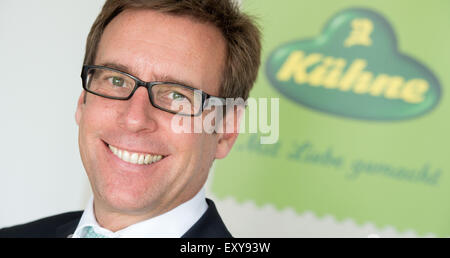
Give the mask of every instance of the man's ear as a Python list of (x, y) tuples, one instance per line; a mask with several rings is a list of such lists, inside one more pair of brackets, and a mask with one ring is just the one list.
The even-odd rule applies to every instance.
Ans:
[(239, 134), (240, 122), (245, 110), (245, 107), (235, 106), (232, 110), (228, 110), (222, 121), (223, 132), (218, 133), (218, 141), (215, 158), (218, 159), (222, 159), (226, 157), (231, 150)]
[(77, 125), (79, 125), (84, 107), (85, 103), (86, 95), (87, 92), (83, 90), (82, 93), (81, 93), (77, 103), (77, 107), (75, 115), (75, 117)]

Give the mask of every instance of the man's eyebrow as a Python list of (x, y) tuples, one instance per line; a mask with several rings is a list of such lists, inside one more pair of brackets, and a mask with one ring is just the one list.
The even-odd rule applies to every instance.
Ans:
[(116, 63), (107, 62), (105, 63), (101, 63), (100, 66), (102, 66), (115, 69), (129, 74), (133, 74), (133, 70), (132, 72), (127, 66)]
[[(169, 82), (170, 82), (183, 85), (192, 87), (197, 88), (192, 82), (175, 78), (169, 75), (165, 74), (166, 75), (154, 75), (152, 81)], [(136, 77), (134, 72), (129, 68), (125, 65), (119, 64), (120, 63), (105, 62), (107, 63), (103, 63), (99, 65), (111, 68), (127, 73)]]

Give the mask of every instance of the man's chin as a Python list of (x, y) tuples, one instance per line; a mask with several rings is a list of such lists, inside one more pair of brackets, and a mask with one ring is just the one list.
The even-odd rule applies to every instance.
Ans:
[(101, 200), (102, 203), (108, 211), (115, 213), (134, 215), (142, 214), (150, 212), (154, 207), (156, 205), (153, 205), (151, 199), (149, 201), (149, 196), (138, 194), (131, 192), (117, 191), (117, 189), (112, 193), (104, 194)]

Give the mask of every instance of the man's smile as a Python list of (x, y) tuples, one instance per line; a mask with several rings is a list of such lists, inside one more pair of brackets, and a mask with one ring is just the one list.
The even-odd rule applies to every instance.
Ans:
[(140, 153), (132, 152), (125, 150), (123, 150), (108, 144), (108, 146), (113, 153), (122, 160), (129, 163), (142, 165), (146, 165), (157, 162), (163, 158), (165, 156), (161, 155), (156, 155)]
[(165, 158), (167, 156), (165, 155), (153, 153), (151, 154), (149, 153), (137, 152), (114, 146), (106, 142), (103, 143), (108, 147), (112, 154), (113, 154), (121, 160), (128, 163), (136, 165), (149, 165), (157, 162)]

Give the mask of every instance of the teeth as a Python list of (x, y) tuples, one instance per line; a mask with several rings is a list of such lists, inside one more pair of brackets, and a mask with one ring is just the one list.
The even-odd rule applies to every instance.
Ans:
[(123, 151), (122, 154), (122, 160), (127, 161), (125, 162), (130, 162), (130, 153), (127, 151)]
[(145, 156), (144, 163), (145, 164), (149, 164), (151, 160), (152, 156), (148, 154)]
[(138, 162), (139, 154), (137, 153), (133, 153), (130, 158), (130, 162), (134, 164), (137, 164)]
[(158, 161), (162, 159), (163, 155), (155, 155), (136, 153), (131, 153), (125, 150), (122, 150), (110, 145), (108, 145), (112, 153), (124, 161), (134, 164), (136, 164), (143, 165), (143, 164), (147, 165)]
[(140, 154), (142, 155), (139, 155), (138, 164), (140, 164), (140, 165), (144, 164), (145, 155), (144, 154)]

